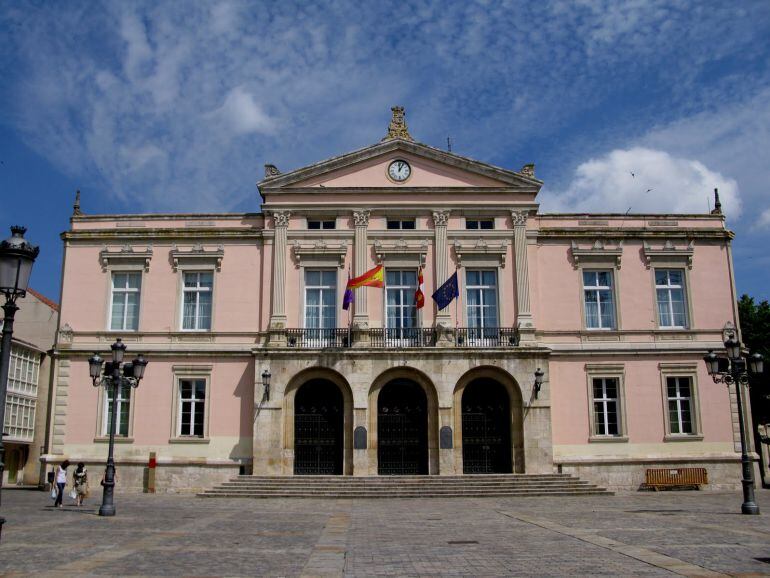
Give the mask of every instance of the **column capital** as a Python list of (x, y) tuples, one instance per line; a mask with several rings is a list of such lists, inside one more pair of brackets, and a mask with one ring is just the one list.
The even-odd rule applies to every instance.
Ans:
[(512, 222), (515, 227), (519, 227), (526, 226), (527, 218), (528, 220), (529, 211), (525, 210), (518, 211), (512, 210), (511, 213)]
[(447, 226), (448, 220), (450, 213), (449, 209), (442, 211), (434, 211), (432, 214), (434, 225), (436, 227), (443, 226)]
[(356, 227), (368, 227), (368, 224), (370, 215), (370, 211), (363, 209), (353, 211), (354, 222)]
[(284, 228), (288, 227), (289, 221), (291, 214), (289, 211), (274, 211), (272, 214), (273, 219), (275, 228), (283, 227)]

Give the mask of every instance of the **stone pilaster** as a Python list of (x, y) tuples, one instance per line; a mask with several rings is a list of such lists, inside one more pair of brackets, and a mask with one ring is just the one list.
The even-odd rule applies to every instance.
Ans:
[[(449, 211), (434, 211), (432, 214), (434, 225), (434, 250), (435, 268), (436, 288), (440, 287), (448, 278), (449, 258), (449, 251), (447, 233), (448, 220), (450, 213)], [(454, 341), (454, 336), (452, 335), (453, 327), (448, 307), (437, 312), (435, 323), (438, 333), (438, 345), (449, 344)]]
[(287, 230), (290, 216), (290, 212), (280, 211), (273, 212), (274, 232), (273, 255), (273, 269), (272, 274), (273, 280), (270, 325), (270, 343), (284, 342), (287, 319), (285, 309), (286, 261), (287, 239)]
[(526, 230), (526, 224), (528, 216), (528, 211), (512, 211), (511, 214), (514, 232), (514, 246), (516, 270), (517, 324), (520, 335), (520, 343), (524, 345), (534, 343), (535, 339), (534, 333), (535, 329), (533, 316), (531, 312), (530, 303)]
[[(367, 233), (370, 211), (361, 209), (353, 212), (355, 228), (354, 239), (354, 261), (355, 267), (354, 276), (359, 276), (365, 273), (368, 268), (368, 258)], [(360, 287), (355, 289), (354, 315), (353, 322), (354, 328), (364, 330), (369, 329), (369, 324), (367, 304), (367, 287)]]

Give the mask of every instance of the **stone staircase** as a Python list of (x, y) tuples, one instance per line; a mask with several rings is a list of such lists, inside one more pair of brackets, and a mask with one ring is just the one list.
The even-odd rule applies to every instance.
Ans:
[(498, 497), (612, 495), (612, 492), (567, 474), (490, 474), (486, 475), (444, 476), (380, 476), (374, 477), (326, 476), (239, 476), (197, 495), (201, 497), (292, 498), (427, 498), (470, 497)]

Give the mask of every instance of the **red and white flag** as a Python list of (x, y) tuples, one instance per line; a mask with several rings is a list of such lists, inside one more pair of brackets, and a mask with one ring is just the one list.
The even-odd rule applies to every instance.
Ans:
[(424, 306), (425, 302), (423, 290), (423, 285), (424, 281), (423, 276), (423, 266), (420, 266), (418, 272), (417, 289), (415, 293), (415, 305), (416, 309), (420, 309)]

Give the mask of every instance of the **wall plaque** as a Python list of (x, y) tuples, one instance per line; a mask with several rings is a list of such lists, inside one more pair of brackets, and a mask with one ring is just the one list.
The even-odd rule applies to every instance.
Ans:
[(354, 431), (354, 449), (358, 450), (362, 450), (367, 449), (367, 432), (366, 428), (362, 426), (357, 426)]
[(452, 428), (449, 426), (443, 426), (440, 430), (440, 449), (453, 449), (453, 443)]

